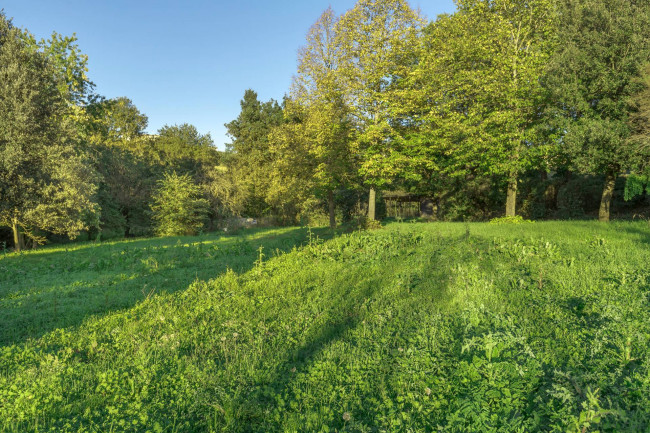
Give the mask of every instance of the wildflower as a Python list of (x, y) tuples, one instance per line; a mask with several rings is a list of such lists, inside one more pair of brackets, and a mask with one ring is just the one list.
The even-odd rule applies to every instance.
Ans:
[(224, 336), (222, 336), (221, 339), (222, 342), (225, 342), (226, 341), (226, 337)]
[(292, 373), (295, 373), (297, 371), (296, 367), (293, 367), (291, 370)]
[(401, 347), (399, 347), (398, 350), (399, 352), (403, 352), (405, 350)]
[(349, 412), (345, 412), (342, 417), (345, 422), (350, 421), (351, 417), (351, 414)]
[(236, 338), (240, 335), (236, 332), (233, 333), (233, 338), (237, 339)]
[(428, 387), (426, 387), (425, 389), (425, 393), (428, 397), (431, 394), (432, 390)]

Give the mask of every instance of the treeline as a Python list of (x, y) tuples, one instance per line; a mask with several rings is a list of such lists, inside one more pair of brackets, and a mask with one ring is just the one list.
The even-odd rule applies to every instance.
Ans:
[(246, 212), (256, 216), (266, 212), (296, 220), (316, 208), (328, 209), (332, 226), (336, 223), (336, 204), (346, 208), (338, 215), (349, 215), (350, 197), (367, 202), (367, 218), (373, 220), (381, 209), (381, 192), (401, 190), (401, 197), (426, 198), (435, 204), (437, 218), (454, 220), (523, 215), (529, 218), (577, 218), (593, 213), (608, 222), (613, 202), (628, 211), (643, 206), (650, 152), (650, 3), (643, 0), (457, 0), (457, 11), (428, 22), (403, 0), (359, 0), (355, 7), (338, 17), (330, 8), (314, 23), (298, 56), (298, 70), (281, 108), (274, 102), (260, 103), (252, 91), (245, 93), (239, 118), (228, 126), (233, 142), (228, 153), (243, 179)]
[(225, 125), (232, 140), (225, 152), (217, 151), (209, 135), (200, 135), (192, 125), (165, 126), (155, 135), (144, 134), (148, 120), (127, 98), (107, 99), (95, 94), (87, 75), (87, 57), (80, 53), (73, 37), (54, 36), (39, 42), (25, 30), (15, 28), (4, 15), (0, 16), (0, 222), (16, 247), (43, 242), (46, 237), (87, 235), (91, 237), (194, 233), (212, 229), (233, 216), (274, 218), (277, 223), (293, 223), (323, 218), (332, 225), (361, 216), (369, 221), (384, 216), (383, 194), (393, 191), (435, 203), (435, 218), (450, 220), (485, 219), (504, 214), (538, 218), (573, 218), (596, 212), (603, 221), (609, 220), (612, 206), (640, 206), (647, 198), (650, 152), (650, 4), (645, 0), (457, 0), (457, 11), (428, 22), (404, 0), (362, 0), (340, 17), (328, 8), (309, 30), (305, 44), (299, 51), (297, 72), (284, 100), (263, 102), (252, 89), (245, 93), (238, 118)]
[[(210, 136), (199, 134), (194, 126), (186, 124), (162, 127), (155, 136), (144, 133), (148, 120), (127, 98), (107, 99), (96, 94), (87, 76), (87, 57), (80, 53), (74, 37), (64, 37), (55, 33), (50, 39), (38, 41), (27, 31), (16, 28), (4, 15), (0, 15), (0, 227), (4, 227), (4, 247), (13, 244), (16, 249), (37, 245), (58, 237), (71, 238), (83, 234), (91, 238), (133, 236), (155, 233), (166, 234), (197, 233), (227, 213), (219, 197), (223, 174), (219, 167), (222, 157), (215, 147)], [(176, 200), (167, 200), (171, 190)]]

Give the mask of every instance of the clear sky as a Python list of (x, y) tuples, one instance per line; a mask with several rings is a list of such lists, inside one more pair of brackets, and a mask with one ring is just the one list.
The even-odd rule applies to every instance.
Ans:
[[(262, 100), (281, 99), (287, 90), (296, 69), (296, 52), (304, 42), (307, 30), (330, 4), (339, 15), (354, 6), (354, 0), (74, 0), (0, 0), (0, 6), (18, 27), (26, 28), (39, 38), (48, 36), (54, 31), (66, 35), (77, 33), (79, 48), (89, 56), (89, 77), (97, 85), (96, 92), (107, 97), (127, 96), (149, 119), (149, 132), (153, 133), (165, 124), (192, 123), (203, 133), (210, 133), (216, 145), (222, 150), (228, 141), (223, 125), (239, 114), (239, 102), (247, 88), (255, 89)], [(411, 0), (411, 5), (430, 19), (455, 10), (453, 0)]]

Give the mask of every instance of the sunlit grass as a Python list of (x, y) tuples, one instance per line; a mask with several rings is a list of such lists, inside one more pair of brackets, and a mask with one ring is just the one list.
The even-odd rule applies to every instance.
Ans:
[[(26, 333), (29, 338), (6, 339), (0, 353), (0, 431), (265, 432), (374, 431), (435, 432), (641, 432), (650, 430), (650, 231), (647, 223), (550, 222), (518, 225), (398, 223), (377, 231), (348, 234), (324, 242), (304, 229), (260, 232), (247, 239), (209, 239), (209, 245), (187, 238), (177, 250), (172, 240), (156, 240), (96, 247), (95, 259), (124, 251), (134, 260), (92, 271), (116, 279), (134, 277), (133, 293), (143, 285), (161, 287), (148, 296), (145, 291), (128, 306), (84, 313), (85, 320), (71, 321), (64, 330), (54, 321)], [(40, 304), (28, 296), (30, 283), (12, 292), (26, 307), (2, 300), (2, 314), (10, 319), (17, 309), (36, 318)], [(75, 291), (86, 279), (47, 285), (48, 292), (76, 293), (79, 305), (93, 299), (92, 291)], [(34, 279), (58, 278), (48, 274), (48, 266), (74, 266), (62, 255), (52, 255), (35, 270)], [(223, 254), (209, 258), (210, 246), (218, 246)], [(227, 272), (220, 262), (240, 263)], [(148, 261), (149, 256), (157, 259), (159, 271)], [(12, 264), (27, 267), (22, 256)], [(164, 271), (169, 282), (154, 279)], [(78, 314), (70, 305), (64, 315)]]
[(241, 272), (251, 267), (258, 254), (258, 248), (262, 247), (268, 256), (288, 251), (308, 238), (308, 229), (276, 228), (248, 230), (234, 236), (216, 233), (197, 237), (185, 237), (134, 239), (96, 243), (89, 242), (74, 244), (49, 246), (19, 254), (0, 255), (0, 306), (0, 344), (21, 341), (29, 337), (36, 337), (53, 329), (79, 324), (84, 318), (106, 312), (129, 307), (154, 294), (167, 293), (186, 288), (193, 280), (213, 278), (229, 269)]

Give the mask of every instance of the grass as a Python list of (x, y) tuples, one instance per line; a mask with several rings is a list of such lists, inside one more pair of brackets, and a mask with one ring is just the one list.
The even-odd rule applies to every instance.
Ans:
[[(21, 342), (28, 338), (38, 337), (52, 330), (81, 324), (85, 318), (131, 307), (152, 295), (169, 293), (184, 289), (194, 280), (205, 280), (223, 273), (228, 269), (241, 273), (250, 269), (258, 258), (260, 246), (264, 255), (270, 257), (287, 252), (309, 239), (309, 229), (286, 228), (274, 229), (248, 230), (237, 236), (217, 234), (211, 234), (198, 237), (176, 237), (128, 240), (99, 243), (86, 242), (33, 250), (22, 254), (0, 255), (0, 345)], [(325, 230), (314, 230), (312, 236), (327, 237)]]
[[(105, 245), (80, 245), (72, 251), (49, 249), (1, 259), (0, 315), (3, 327), (0, 359), (0, 431), (128, 432), (393, 432), (644, 432), (650, 429), (650, 233), (647, 223), (548, 222), (531, 224), (391, 224), (382, 230), (350, 234), (323, 241), (300, 229), (256, 232), (247, 236), (149, 240)], [(105, 289), (111, 280), (119, 287)]]

